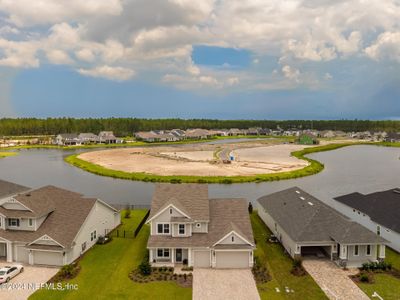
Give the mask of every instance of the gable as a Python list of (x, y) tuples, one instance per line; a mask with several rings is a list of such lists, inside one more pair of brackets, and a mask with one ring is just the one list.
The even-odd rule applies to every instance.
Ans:
[(2, 204), (2, 206), (3, 208), (13, 210), (17, 210), (30, 211), (27, 207), (23, 205), (19, 202), (13, 198), (11, 198)]
[(244, 237), (234, 231), (232, 231), (226, 235), (214, 245), (231, 245), (229, 244), (236, 245), (247, 245), (251, 244), (247, 241), (246, 241)]
[(170, 222), (172, 216), (173, 217), (189, 217), (182, 212), (171, 204), (154, 216), (152, 220), (149, 220), (150, 223), (150, 221), (155, 222)]
[(46, 245), (63, 246), (60, 244), (49, 236), (48, 235), (44, 235), (29, 244), (30, 245)]

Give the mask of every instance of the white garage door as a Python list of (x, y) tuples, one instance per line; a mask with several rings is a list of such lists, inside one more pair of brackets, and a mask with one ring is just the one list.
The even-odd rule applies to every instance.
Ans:
[(210, 266), (210, 251), (194, 251), (194, 267), (205, 268), (211, 267)]
[(20, 263), (28, 263), (29, 261), (29, 251), (23, 246), (16, 246), (15, 249), (16, 249), (16, 253), (15, 260)]
[(63, 265), (63, 258), (62, 253), (58, 252), (40, 251), (34, 251), (33, 258), (33, 262), (34, 264), (43, 265), (50, 265), (59, 266)]
[(247, 251), (223, 251), (219, 252), (220, 251), (216, 252), (216, 267), (219, 268), (248, 268), (249, 266), (249, 252)]

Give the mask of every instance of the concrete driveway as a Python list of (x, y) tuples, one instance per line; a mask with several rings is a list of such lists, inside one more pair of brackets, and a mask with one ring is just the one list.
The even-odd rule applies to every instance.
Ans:
[(357, 273), (357, 269), (344, 270), (340, 268), (331, 261), (326, 259), (311, 259), (307, 258), (303, 260), (303, 266), (325, 293), (329, 299), (336, 300), (368, 300), (369, 298), (349, 277), (349, 275), (353, 275)]
[[(15, 300), (22, 300), (26, 299), (35, 292), (39, 285), (45, 283), (58, 272), (58, 268), (27, 266), (24, 265), (24, 271), (9, 281), (9, 283), (7, 284), (0, 285), (0, 299)], [(9, 265), (13, 265), (13, 263), (5, 263), (0, 263), (0, 268)]]
[(193, 300), (219, 300), (223, 299), (238, 300), (258, 300), (260, 299), (253, 276), (250, 269), (194, 269), (193, 274)]

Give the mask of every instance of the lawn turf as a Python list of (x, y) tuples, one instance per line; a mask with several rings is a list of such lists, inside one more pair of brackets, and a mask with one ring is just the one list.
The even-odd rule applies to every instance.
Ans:
[[(156, 282), (139, 284), (134, 282), (128, 278), (128, 274), (139, 265), (146, 252), (146, 246), (149, 234), (149, 228), (146, 224), (135, 239), (127, 238), (114, 238), (110, 243), (103, 245), (96, 245), (85, 254), (80, 263), (82, 269), (76, 278), (67, 282), (73, 284), (78, 284), (78, 291), (65, 291), (39, 290), (28, 299), (88, 299), (186, 299), (191, 299), (193, 289), (180, 287), (175, 282)], [(125, 230), (134, 230), (144, 216), (146, 212), (145, 210), (135, 210), (131, 212), (131, 218), (127, 219), (123, 218), (124, 214), (122, 212), (122, 221), (124, 224), (118, 229)]]

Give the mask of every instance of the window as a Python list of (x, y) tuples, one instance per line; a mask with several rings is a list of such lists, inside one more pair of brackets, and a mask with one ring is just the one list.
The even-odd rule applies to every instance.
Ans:
[(196, 223), (196, 228), (200, 228), (201, 227), (201, 223)]
[(11, 218), (9, 219), (8, 220), (8, 225), (12, 227), (19, 227), (20, 223), (19, 225), (19, 219)]
[(168, 248), (158, 248), (157, 251), (157, 257), (161, 257), (168, 258), (170, 257), (170, 252)]
[(97, 234), (96, 230), (92, 232), (91, 233), (91, 241), (96, 240), (97, 236)]
[(180, 235), (184, 235), (185, 233), (185, 224), (179, 224), (179, 233)]
[(34, 226), (33, 225), (33, 219), (29, 218), (28, 221), (29, 228), (30, 227)]
[(381, 233), (381, 229), (379, 225), (377, 227), (377, 235), (381, 236), (380, 235)]
[(232, 234), (231, 241), (234, 242), (234, 236)]
[(369, 256), (371, 255), (371, 245), (367, 245), (366, 250), (366, 255)]
[(171, 209), (169, 210), (171, 215), (173, 212), (172, 208), (169, 208)]
[(354, 256), (358, 256), (359, 254), (359, 247), (360, 246), (356, 245), (354, 247)]
[(160, 234), (169, 234), (170, 232), (170, 227), (169, 223), (159, 223), (161, 224), (157, 224), (157, 233)]
[(85, 242), (84, 243), (83, 242), (81, 246), (82, 252), (86, 250), (86, 242)]

